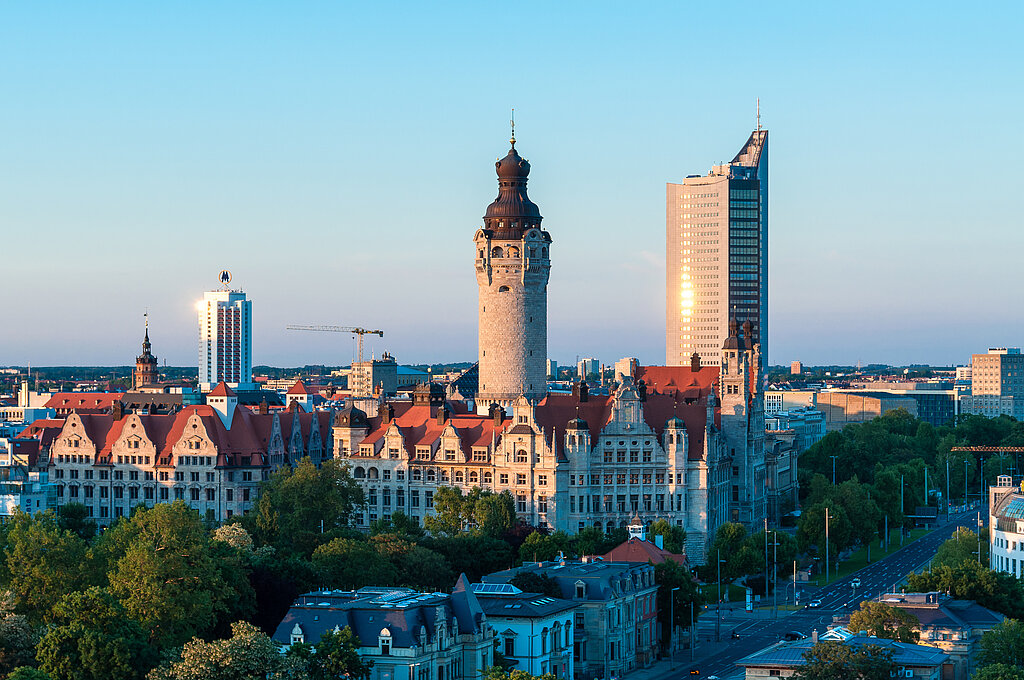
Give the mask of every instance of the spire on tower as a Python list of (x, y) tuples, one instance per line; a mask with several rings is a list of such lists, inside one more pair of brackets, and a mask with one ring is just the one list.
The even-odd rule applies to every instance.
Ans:
[(760, 114), (759, 98), (757, 98), (756, 103), (756, 130), (759, 132), (761, 129)]
[(510, 143), (513, 148), (516, 141), (515, 136), (515, 132), (514, 127), (515, 129), (514, 112), (514, 106), (511, 110), (511, 136)]

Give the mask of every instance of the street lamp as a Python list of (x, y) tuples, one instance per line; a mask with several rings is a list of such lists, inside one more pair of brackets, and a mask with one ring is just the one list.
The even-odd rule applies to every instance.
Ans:
[(721, 564), (726, 561), (721, 559), (720, 548), (717, 551), (717, 563), (718, 579), (717, 583), (718, 595), (716, 606), (717, 619), (716, 624), (716, 642), (720, 641), (720, 633), (721, 615), (720, 611), (721, 601)]
[(674, 593), (681, 588), (675, 587), (670, 590), (670, 623), (669, 621), (670, 629), (670, 664), (674, 662), (675, 636), (674, 607)]
[(836, 455), (831, 455), (830, 457), (832, 460), (832, 485), (835, 486), (836, 484), (836, 459), (839, 457)]

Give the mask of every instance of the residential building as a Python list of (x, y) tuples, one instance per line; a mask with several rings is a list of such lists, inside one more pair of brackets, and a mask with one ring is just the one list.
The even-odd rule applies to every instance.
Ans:
[[(897, 642), (892, 640), (859, 634), (836, 643), (858, 647), (874, 645), (892, 653), (897, 669), (896, 677), (920, 680), (947, 680), (945, 668), (950, 666), (950, 656), (941, 650), (930, 646)], [(745, 680), (759, 680), (766, 677), (792, 677), (800, 667), (807, 663), (803, 656), (818, 642), (816, 630), (811, 638), (793, 641), (781, 641), (741, 659), (735, 663), (745, 669)]]
[(603, 529), (624, 526), (637, 515), (645, 524), (662, 517), (687, 531), (687, 553), (692, 564), (703, 564), (710, 540), (721, 523), (738, 520), (753, 529), (763, 524), (766, 501), (765, 437), (758, 348), (748, 344), (749, 323), (742, 334), (734, 323), (719, 367), (703, 366), (696, 359), (687, 367), (638, 367), (635, 379), (625, 376), (611, 395), (591, 395), (585, 383), (576, 383), (571, 394), (550, 394), (535, 403), (524, 397), (514, 401), (510, 419), (501, 408), (493, 408), (487, 417), (471, 412), (465, 403), (447, 400), (440, 385), (418, 385), (410, 401), (387, 402), (372, 416), (352, 407), (341, 411), (333, 423), (334, 447), (337, 457), (350, 465), (368, 500), (362, 526), (399, 509), (419, 520), (432, 512), (433, 494), (440, 485), (508, 492), (514, 497), (518, 516), (529, 524), (573, 532), (590, 525)]
[(650, 665), (655, 660), (658, 646), (657, 607), (657, 586), (654, 581), (654, 567), (648, 564), (618, 563), (599, 561), (563, 561), (526, 563), (520, 567), (487, 575), (483, 579), (483, 583), (508, 583), (519, 573), (531, 573), (548, 576), (556, 582), (564, 599), (577, 603), (579, 608), (574, 611), (574, 649), (575, 677), (583, 679), (621, 677), (636, 669)]
[(379, 393), (389, 397), (396, 394), (398, 390), (398, 363), (388, 352), (384, 352), (381, 358), (353, 363), (349, 377), (349, 390), (356, 395), (368, 395)]
[(598, 359), (590, 357), (586, 357), (577, 361), (577, 377), (581, 380), (589, 380), (592, 376), (596, 379), (600, 378), (601, 366)]
[[(255, 389), (252, 379), (251, 302), (246, 299), (246, 294), (239, 290), (226, 289), (205, 292), (202, 302), (197, 303), (199, 332), (199, 353), (198, 362), (200, 387), (203, 392), (207, 392), (220, 382), (226, 382), (230, 387), (246, 390)], [(230, 283), (230, 274), (226, 280)]]
[[(294, 465), (306, 455), (316, 464), (330, 456), (332, 412), (324, 411), (305, 412), (298, 408), (270, 413), (265, 409), (255, 412), (239, 405), (237, 395), (223, 382), (207, 395), (207, 405), (188, 406), (172, 414), (139, 414), (124, 411), (119, 401), (106, 413), (70, 413), (56, 428), (42, 464), (47, 468), (58, 506), (72, 502), (85, 504), (90, 516), (103, 526), (129, 513), (134, 506), (181, 500), (212, 521), (221, 522), (254, 508), (260, 484), (272, 470), (287, 464)], [(32, 437), (32, 429), (21, 434)]]
[(680, 184), (667, 183), (666, 230), (666, 365), (689, 364), (692, 353), (697, 353), (703, 365), (717, 365), (718, 352), (728, 335), (728, 322), (733, 318), (750, 320), (754, 325), (753, 342), (761, 346), (762, 357), (767, 361), (768, 315), (768, 132), (759, 125), (730, 163), (714, 166), (706, 176), (690, 175)]
[(510, 151), (495, 164), (499, 182), (499, 196), (486, 208), (483, 227), (477, 230), (474, 239), (476, 250), (475, 268), (479, 292), (479, 388), (476, 398), (478, 412), (485, 415), (494, 402), (507, 409), (522, 395), (534, 400), (542, 398), (546, 392), (547, 324), (547, 286), (550, 268), (549, 250), (552, 236), (541, 227), (542, 218), (538, 207), (527, 196), (527, 182), (531, 164), (517, 152), (513, 133)]
[(557, 677), (571, 680), (576, 677), (573, 654), (577, 637), (574, 627), (575, 612), (579, 610), (579, 602), (534, 593), (524, 592), (509, 583), (477, 583), (471, 587), (494, 633), (496, 647), (507, 662), (514, 662), (516, 670), (521, 670), (535, 676), (551, 673)]
[(368, 587), (355, 591), (327, 590), (306, 593), (297, 597), (271, 638), (283, 648), (299, 643), (316, 645), (324, 633), (349, 627), (358, 639), (357, 653), (363, 661), (373, 663), (368, 680), (476, 680), (494, 662), (494, 631), (463, 574), (451, 593), (421, 593), (405, 588)]
[(919, 635), (919, 644), (939, 648), (949, 656), (942, 680), (969, 680), (977, 668), (975, 659), (979, 650), (981, 636), (1003, 621), (1005, 617), (970, 600), (956, 600), (941, 592), (923, 593), (890, 593), (880, 597), (881, 601), (908, 612), (918, 619), (919, 625), (915, 628)]
[(986, 354), (972, 354), (970, 395), (960, 396), (960, 412), (966, 415), (982, 415), (992, 417), (1005, 414), (1018, 419), (1024, 419), (1024, 357), (1019, 348), (990, 348)]
[(995, 485), (989, 486), (988, 513), (990, 569), (1007, 572), (1019, 578), (1024, 577), (1024, 481), (1018, 486), (1013, 484), (1012, 477), (1008, 475), (999, 475)]

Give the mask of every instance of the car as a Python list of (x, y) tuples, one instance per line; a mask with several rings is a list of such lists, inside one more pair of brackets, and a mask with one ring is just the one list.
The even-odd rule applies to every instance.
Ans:
[(854, 578), (851, 582), (851, 587), (855, 588), (859, 588), (861, 585), (861, 580), (858, 578)]
[(787, 641), (793, 641), (806, 639), (806, 635), (798, 631), (790, 631), (784, 634), (783, 639)]
[(821, 600), (817, 599), (810, 601), (807, 605), (808, 608), (819, 608), (823, 605), (822, 604)]
[(689, 675), (695, 677), (700, 675), (700, 670), (696, 668), (691, 668), (689, 671)]

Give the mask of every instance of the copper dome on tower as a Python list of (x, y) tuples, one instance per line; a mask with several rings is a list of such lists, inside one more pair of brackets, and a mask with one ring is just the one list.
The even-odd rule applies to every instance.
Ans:
[(495, 163), (496, 172), (499, 180), (499, 195), (488, 207), (484, 216), (486, 229), (514, 230), (519, 233), (530, 226), (538, 226), (542, 218), (538, 206), (529, 199), (526, 186), (530, 168), (529, 162), (520, 156), (514, 145), (514, 138), (511, 143), (511, 147), (506, 156)]

